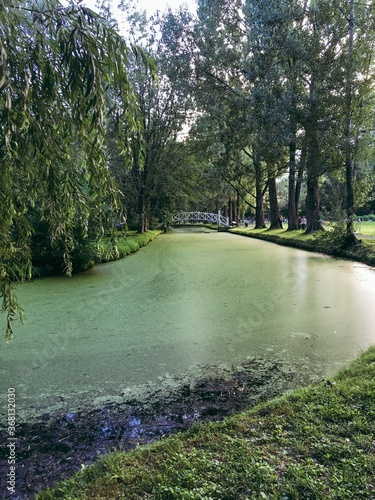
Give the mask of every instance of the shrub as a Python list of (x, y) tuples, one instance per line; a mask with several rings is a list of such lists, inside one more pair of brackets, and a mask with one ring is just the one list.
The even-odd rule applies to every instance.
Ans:
[(332, 230), (326, 231), (320, 231), (314, 235), (314, 242), (317, 246), (320, 251), (333, 255), (339, 255), (345, 246), (346, 242), (347, 231), (345, 222), (337, 222), (332, 225)]
[[(64, 249), (62, 244), (52, 244), (48, 224), (44, 221), (34, 221), (34, 232), (31, 238), (31, 252), (33, 271), (33, 276), (37, 277), (64, 274)], [(81, 228), (77, 228), (74, 232), (74, 248), (71, 253), (73, 269), (74, 273), (85, 271), (93, 267), (97, 261), (97, 251), (95, 241), (85, 236)]]

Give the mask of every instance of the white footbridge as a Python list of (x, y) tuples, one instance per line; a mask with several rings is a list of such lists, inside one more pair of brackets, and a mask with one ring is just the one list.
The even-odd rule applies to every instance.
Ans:
[(228, 227), (229, 225), (229, 219), (221, 215), (219, 209), (218, 213), (210, 213), (197, 211), (193, 212), (188, 212), (182, 211), (175, 213), (172, 217), (173, 223), (183, 223), (202, 222), (212, 224), (216, 224), (220, 227), (222, 225)]

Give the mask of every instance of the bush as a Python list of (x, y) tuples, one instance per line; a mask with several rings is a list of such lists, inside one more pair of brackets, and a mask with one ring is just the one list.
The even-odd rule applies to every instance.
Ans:
[(126, 236), (113, 240), (109, 238), (102, 238), (99, 243), (98, 248), (98, 262), (106, 262), (116, 260), (124, 257), (137, 251), (142, 247), (146, 245), (149, 241), (154, 239), (162, 231), (158, 230), (156, 231), (149, 231), (143, 234), (134, 234)]
[(314, 235), (314, 243), (316, 243), (319, 250), (325, 253), (332, 255), (339, 255), (345, 246), (347, 233), (346, 223), (342, 222), (337, 222), (332, 225), (332, 230), (322, 232), (322, 230)]
[[(65, 273), (64, 264), (64, 249), (62, 244), (52, 244), (48, 225), (45, 221), (34, 222), (34, 232), (31, 238), (31, 252), (33, 271), (33, 277), (39, 277), (53, 275), (61, 275)], [(74, 248), (71, 253), (73, 269), (74, 273), (85, 271), (93, 267), (97, 261), (97, 250), (95, 241), (87, 237), (85, 237), (81, 228), (77, 228), (74, 233)]]

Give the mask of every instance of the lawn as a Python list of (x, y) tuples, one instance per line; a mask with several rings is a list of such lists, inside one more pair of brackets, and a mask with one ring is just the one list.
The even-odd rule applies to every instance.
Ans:
[(355, 229), (357, 233), (366, 236), (371, 236), (375, 238), (375, 222), (368, 222), (362, 221), (364, 222), (356, 222), (355, 225)]

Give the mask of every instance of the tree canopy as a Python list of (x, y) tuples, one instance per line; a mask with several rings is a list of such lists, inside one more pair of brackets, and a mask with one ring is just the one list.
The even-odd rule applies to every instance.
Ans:
[(127, 72), (130, 52), (142, 57), (147, 64), (145, 55), (138, 48), (127, 45), (122, 37), (103, 19), (89, 9), (73, 3), (64, 6), (56, 0), (34, 1), (0, 0), (0, 140), (2, 155), (1, 161), (0, 210), (0, 292), (3, 299), (2, 309), (7, 312), (7, 340), (12, 336), (12, 319), (22, 312), (14, 293), (13, 282), (31, 276), (30, 239), (32, 227), (28, 214), (35, 207), (49, 226), (52, 242), (63, 244), (66, 273), (72, 273), (71, 253), (75, 244), (74, 231), (78, 226), (82, 232), (86, 233), (90, 216), (94, 213), (100, 230), (109, 212), (118, 208), (118, 189), (109, 173), (105, 160), (106, 127), (110, 119), (114, 125), (121, 155), (127, 153), (129, 136), (139, 128), (138, 106)]

